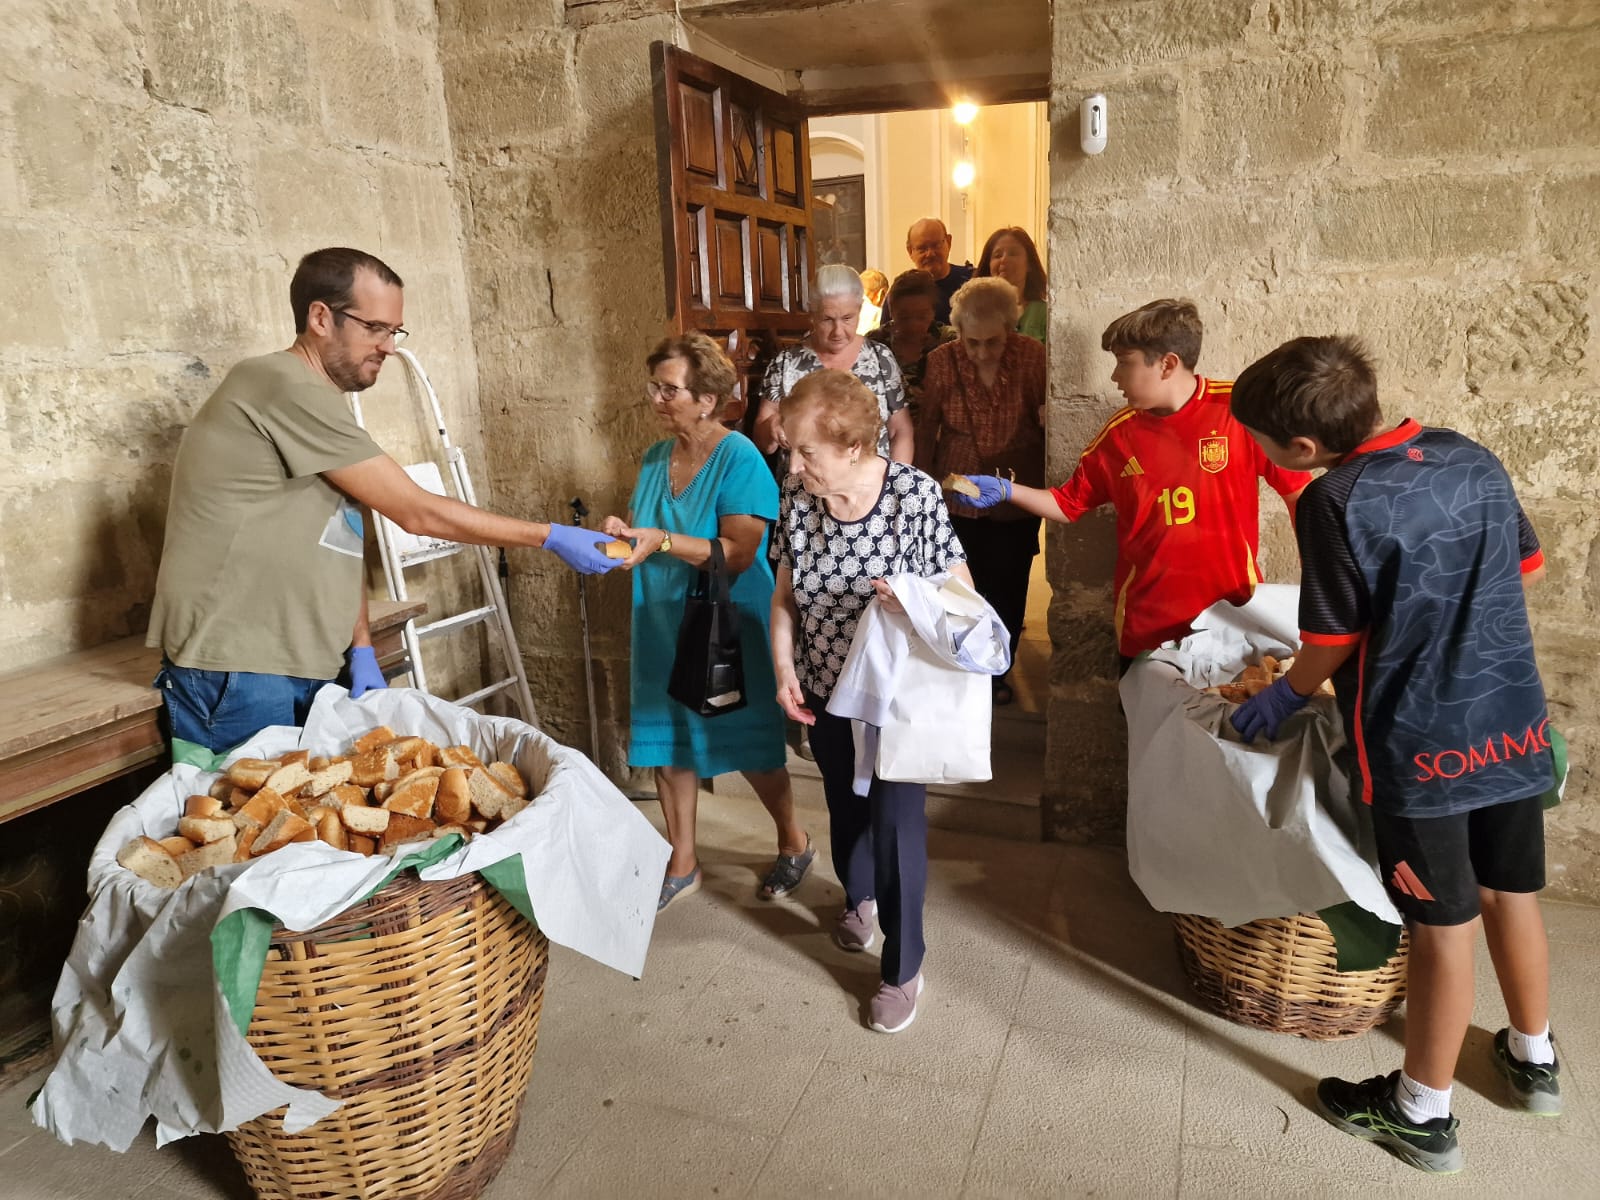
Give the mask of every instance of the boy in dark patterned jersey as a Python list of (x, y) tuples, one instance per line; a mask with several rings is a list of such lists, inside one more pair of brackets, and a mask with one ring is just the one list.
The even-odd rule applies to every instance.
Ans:
[(1524, 584), (1544, 570), (1538, 541), (1496, 456), (1458, 433), (1407, 421), (1385, 428), (1369, 357), (1354, 338), (1295, 338), (1247, 368), (1234, 384), (1231, 409), (1274, 462), (1288, 469), (1328, 468), (1301, 497), (1296, 528), (1302, 556), (1301, 648), (1288, 675), (1240, 707), (1231, 720), (1247, 741), (1264, 732), (1270, 739), (1323, 681), (1332, 677), (1355, 759), (1354, 786), (1372, 809), (1381, 873), (1411, 935), (1404, 1069), (1358, 1083), (1326, 1078), (1317, 1085), (1317, 1107), (1337, 1128), (1380, 1144), (1420, 1170), (1451, 1173), (1463, 1165), (1449, 1099), (1455, 1066), (1470, 1021), (1474, 995), (1473, 952), (1480, 914), (1511, 1023), (1495, 1037), (1494, 1054), (1513, 1106), (1545, 1116), (1560, 1113), (1559, 1071), (1548, 1024), (1548, 945), (1536, 894), (1545, 885), (1541, 795), (1552, 785), (1547, 714), (1524, 597)]

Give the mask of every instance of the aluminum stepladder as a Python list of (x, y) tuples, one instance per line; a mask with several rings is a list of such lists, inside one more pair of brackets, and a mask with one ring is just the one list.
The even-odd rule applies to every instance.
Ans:
[[(503, 692), (511, 692), (525, 722), (536, 726), (536, 714), (492, 548), (412, 535), (381, 514), (376, 514), (375, 532), (391, 601), (410, 600), (405, 570), (467, 551), (474, 553), (485, 604), (457, 613), (444, 615), (419, 625), (414, 617), (406, 619), (402, 631), (413, 687), (430, 692), (422, 654), (424, 641), (487, 624), (491, 634), (489, 641), (498, 647), (506, 675), (453, 702), (469, 707)], [(405, 364), (409, 392), (428, 403), (424, 418), (437, 436), (451, 482), (447, 488), (436, 461), (427, 461), (404, 469), (423, 488), (477, 506), (477, 501), (463, 451), (451, 440), (435, 390), (413, 352), (397, 347), (393, 353)], [(356, 392), (346, 394), (358, 424), (365, 428), (360, 400)]]

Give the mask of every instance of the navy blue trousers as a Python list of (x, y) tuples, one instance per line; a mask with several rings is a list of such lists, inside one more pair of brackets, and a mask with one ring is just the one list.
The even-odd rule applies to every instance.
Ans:
[(882, 781), (874, 775), (866, 799), (853, 794), (855, 749), (850, 720), (826, 713), (824, 700), (808, 694), (805, 701), (818, 720), (809, 730), (810, 744), (822, 778), (831, 824), (831, 846), (834, 865), (851, 908), (870, 898), (877, 900), (879, 924), (883, 932), (882, 979), (897, 986), (908, 982), (920, 971), (925, 952), (923, 914), (928, 871), (926, 789), (924, 784)]

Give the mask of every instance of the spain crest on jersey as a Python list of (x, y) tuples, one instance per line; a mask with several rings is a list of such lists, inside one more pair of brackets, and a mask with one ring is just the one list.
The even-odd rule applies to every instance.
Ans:
[(1229, 460), (1228, 437), (1223, 435), (1214, 435), (1199, 439), (1199, 464), (1203, 470), (1214, 474), (1225, 470)]

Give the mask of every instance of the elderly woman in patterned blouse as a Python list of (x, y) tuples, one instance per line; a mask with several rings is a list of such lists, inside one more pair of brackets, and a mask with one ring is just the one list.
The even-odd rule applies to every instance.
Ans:
[[(779, 352), (764, 374), (762, 406), (754, 424), (751, 440), (780, 467), (788, 446), (779, 417), (779, 404), (802, 378), (822, 369), (835, 369), (852, 373), (875, 394), (881, 424), (875, 451), (884, 457), (904, 463), (912, 461), (914, 431), (900, 368), (891, 349), (877, 341), (870, 341), (857, 332), (864, 294), (861, 277), (847, 264), (831, 264), (818, 269), (811, 295), (811, 331), (803, 343)], [(781, 479), (786, 471), (775, 470)]]
[(771, 634), (779, 702), (790, 717), (808, 726), (830, 813), (833, 862), (845, 891), (845, 908), (836, 925), (835, 940), (844, 950), (867, 950), (876, 940), (874, 917), (880, 917), (884, 939), (881, 986), (870, 1003), (869, 1025), (879, 1032), (896, 1033), (914, 1021), (923, 984), (922, 910), (927, 876), (925, 785), (872, 779), (865, 800), (854, 792), (855, 754), (851, 721), (825, 711), (862, 613), (874, 596), (897, 608), (884, 577), (909, 572), (925, 577), (948, 573), (972, 582), (937, 483), (909, 465), (890, 461), (877, 451), (881, 421), (878, 400), (860, 380), (841, 370), (823, 370), (804, 377), (782, 401), (781, 420), (791, 451), (792, 474), (783, 487), (775, 539), (779, 567), (772, 605)]
[[(998, 277), (977, 277), (962, 286), (952, 298), (952, 317), (959, 339), (930, 353), (917, 417), (916, 464), (940, 481), (952, 474), (998, 474), (1031, 487), (1044, 487), (1046, 354), (1043, 344), (1015, 331), (1020, 300), (1014, 286)], [(985, 510), (971, 508), (954, 497), (951, 502), (952, 521), (966, 553), (977, 590), (989, 601), (1010, 633), (1013, 660), (1026, 608), (1031, 563), (1038, 550), (1039, 519), (1006, 502)], [(998, 676), (993, 683), (996, 704), (1008, 704), (1014, 696), (1007, 676)]]

